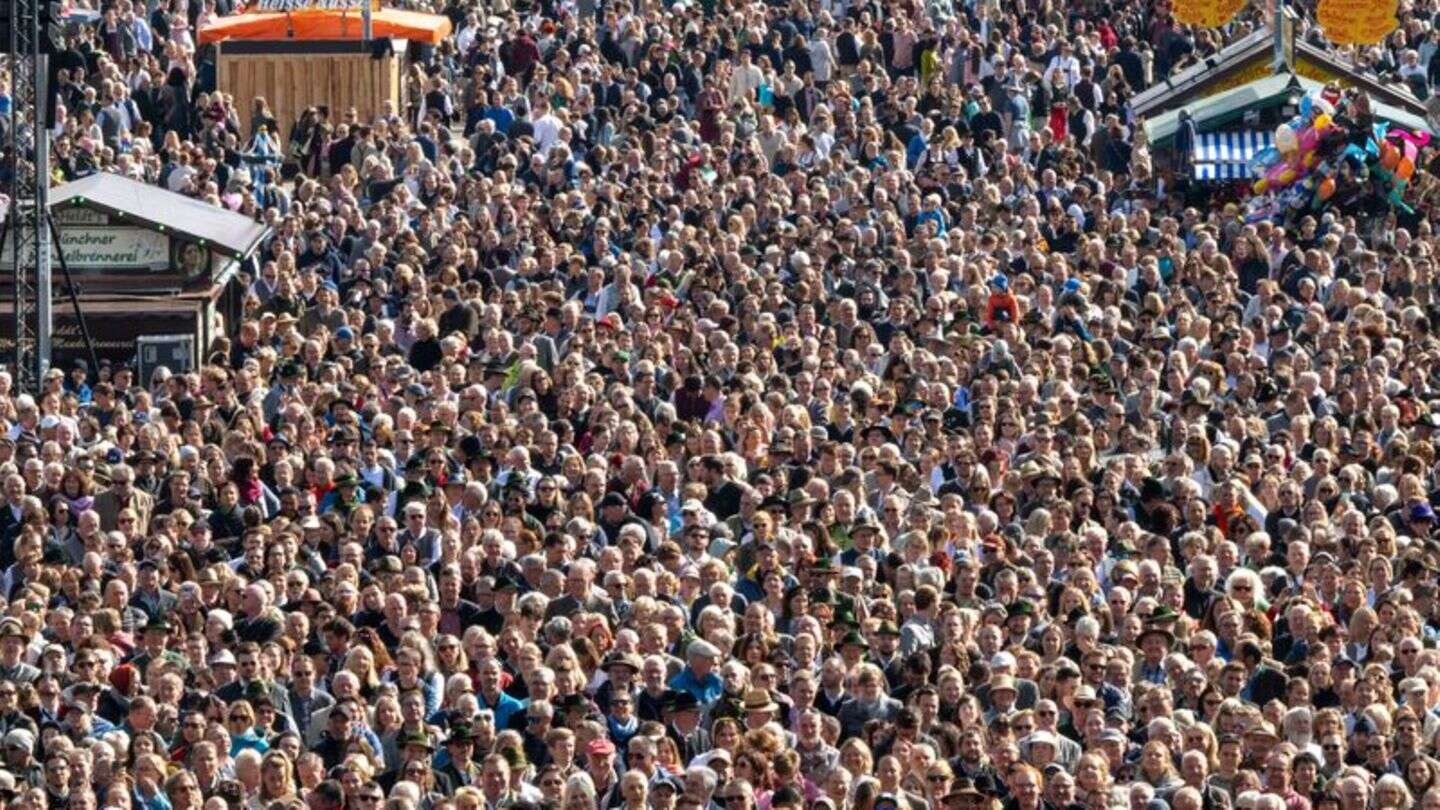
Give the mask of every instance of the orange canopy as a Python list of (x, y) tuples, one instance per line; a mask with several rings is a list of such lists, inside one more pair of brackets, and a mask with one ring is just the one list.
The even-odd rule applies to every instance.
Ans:
[[(199, 42), (205, 44), (235, 39), (252, 40), (361, 40), (363, 33), (362, 13), (358, 10), (302, 9), (289, 12), (259, 12), (243, 13), (222, 18), (199, 30)], [(452, 22), (445, 16), (385, 8), (372, 12), (372, 35), (376, 38), (396, 38), (438, 45), (452, 30)]]

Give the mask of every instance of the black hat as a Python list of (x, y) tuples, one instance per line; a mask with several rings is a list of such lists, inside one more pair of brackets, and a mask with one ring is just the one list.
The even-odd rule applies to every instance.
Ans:
[(449, 731), (449, 735), (446, 740), (447, 745), (453, 743), (474, 742), (476, 736), (473, 727), (468, 724), (458, 724), (451, 727)]
[(662, 705), (665, 711), (676, 713), (686, 711), (699, 710), (699, 701), (691, 692), (683, 690), (667, 690), (662, 697)]
[(602, 508), (615, 506), (624, 507), (628, 505), (624, 496), (618, 492), (610, 491), (601, 500), (599, 506)]

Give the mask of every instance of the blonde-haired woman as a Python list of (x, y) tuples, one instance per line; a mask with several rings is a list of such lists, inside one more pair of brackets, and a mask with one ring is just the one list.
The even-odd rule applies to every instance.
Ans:
[(280, 750), (273, 750), (264, 755), (261, 765), (261, 773), (258, 797), (263, 807), (271, 803), (288, 801), (296, 797), (294, 768), (289, 756)]

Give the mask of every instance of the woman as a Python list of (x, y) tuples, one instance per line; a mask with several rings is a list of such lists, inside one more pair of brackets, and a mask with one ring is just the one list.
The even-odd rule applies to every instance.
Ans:
[(1404, 779), (1400, 776), (1395, 774), (1385, 774), (1376, 782), (1373, 805), (1373, 810), (1410, 810), (1413, 803), (1413, 799)]
[(226, 727), (229, 732), (230, 744), (229, 751), (232, 758), (246, 750), (255, 750), (262, 754), (268, 752), (269, 744), (255, 729), (255, 714), (252, 704), (244, 699), (230, 705), (226, 717)]
[(1157, 793), (1173, 791), (1184, 785), (1176, 772), (1169, 747), (1165, 743), (1158, 741), (1150, 741), (1142, 749), (1138, 778), (1154, 788)]
[(262, 806), (268, 806), (271, 802), (288, 801), (296, 797), (293, 766), (289, 756), (282, 751), (274, 750), (267, 752), (262, 761), (260, 786), (258, 796)]
[(1414, 756), (1403, 766), (1403, 773), (1406, 785), (1412, 795), (1423, 797), (1433, 792), (1440, 783), (1440, 776), (1435, 765), (1428, 758), (1421, 756)]

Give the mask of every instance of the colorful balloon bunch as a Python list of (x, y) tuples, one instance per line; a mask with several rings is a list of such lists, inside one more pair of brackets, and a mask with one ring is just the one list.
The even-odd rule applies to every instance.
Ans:
[[(1273, 147), (1260, 151), (1249, 161), (1254, 197), (1249, 201), (1247, 219), (1254, 220), (1273, 217), (1283, 212), (1323, 208), (1344, 184), (1347, 189), (1345, 200), (1358, 199), (1358, 195), (1373, 193), (1393, 207), (1409, 212), (1402, 197), (1417, 169), (1421, 149), (1431, 141), (1429, 133), (1408, 131), (1377, 122), (1369, 132), (1356, 131), (1345, 116), (1337, 116), (1330, 99), (1305, 97), (1301, 103), (1299, 116), (1277, 128)], [(1348, 166), (1351, 171), (1342, 178), (1341, 169)], [(1368, 176), (1368, 187), (1361, 181)]]
[(1332, 117), (1335, 109), (1323, 98), (1312, 99), (1308, 94), (1301, 102), (1300, 113), (1296, 118), (1277, 127), (1274, 138), (1274, 145), (1256, 153), (1248, 163), (1251, 175), (1260, 177), (1252, 186), (1254, 193), (1259, 194), (1283, 190), (1309, 174), (1321, 160), (1319, 149), (1325, 136), (1334, 128)]

